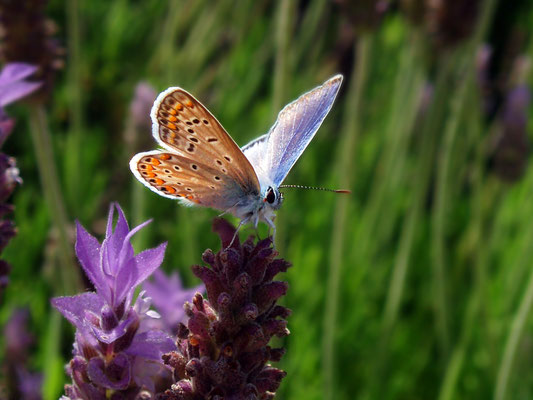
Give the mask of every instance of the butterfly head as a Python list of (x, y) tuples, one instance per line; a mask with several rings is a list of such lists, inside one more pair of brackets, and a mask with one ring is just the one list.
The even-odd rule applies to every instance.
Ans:
[(276, 188), (269, 186), (264, 195), (263, 200), (264, 203), (269, 205), (272, 209), (276, 210), (280, 208), (283, 200), (283, 196), (281, 192)]

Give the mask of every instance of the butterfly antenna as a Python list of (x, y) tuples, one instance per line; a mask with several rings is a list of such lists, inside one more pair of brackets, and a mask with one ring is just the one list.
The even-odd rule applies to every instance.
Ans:
[(333, 189), (318, 187), (307, 186), (301, 185), (280, 185), (279, 188), (297, 188), (301, 189), (318, 190), (331, 192), (338, 193), (349, 194), (352, 192), (349, 190), (337, 189)]

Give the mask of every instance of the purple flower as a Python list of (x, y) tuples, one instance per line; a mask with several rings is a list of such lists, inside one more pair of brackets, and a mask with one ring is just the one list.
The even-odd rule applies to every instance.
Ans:
[(37, 67), (26, 63), (13, 62), (5, 65), (0, 74), (0, 107), (4, 107), (30, 94), (40, 87), (42, 83), (40, 82), (32, 82), (25, 80), (37, 71)]
[(26, 80), (37, 71), (37, 67), (26, 63), (15, 62), (6, 64), (0, 73), (0, 147), (11, 132), (14, 126), (14, 120), (8, 117), (4, 111), (4, 107), (18, 100), (23, 98), (37, 90), (43, 84), (40, 82), (33, 82)]
[(56, 25), (53, 21), (46, 18), (47, 0), (28, 0), (26, 1), (0, 1), (0, 25), (2, 29), (2, 43), (1, 56), (3, 61), (10, 62), (26, 62), (37, 66), (38, 70), (36, 78), (43, 83), (38, 92), (33, 94), (32, 101), (42, 102), (47, 99), (53, 87), (56, 71), (64, 66), (63, 58), (65, 51), (59, 44), (58, 40), (53, 37), (57, 30)]
[(151, 85), (145, 82), (139, 82), (135, 88), (134, 96), (129, 107), (129, 114), (126, 120), (126, 124), (124, 134), (124, 140), (127, 153), (134, 153), (142, 150), (147, 145), (150, 139), (146, 132), (151, 130), (151, 124), (150, 111), (157, 96), (157, 93)]
[(514, 182), (521, 178), (526, 170), (530, 148), (527, 125), (528, 125), (528, 113), (531, 100), (531, 95), (530, 88), (525, 84), (521, 84), (512, 88), (506, 95), (503, 106), (498, 135), (495, 140), (493, 158), (493, 168), (497, 175), (502, 179), (509, 182)]
[[(8, 63), (0, 72), (0, 145), (1, 147), (14, 128), (14, 119), (8, 117), (4, 111), (4, 107), (28, 95), (33, 92), (41, 86), (41, 82), (30, 82), (25, 80), (30, 76), (36, 72), (37, 68), (31, 65), (23, 63)], [(13, 207), (6, 203), (17, 183), (23, 183), (19, 176), (19, 171), (16, 165), (15, 159), (3, 153), (0, 153), (0, 253), (10, 240), (15, 234), (15, 227), (13, 222), (8, 219), (3, 219), (5, 215), (13, 211)], [(0, 260), (0, 290), (7, 285), (10, 266), (7, 262)]]
[[(154, 330), (142, 332), (139, 328), (142, 320), (154, 316), (153, 312), (148, 311), (149, 305), (142, 292), (132, 305), (134, 289), (161, 265), (167, 243), (135, 255), (129, 239), (150, 221), (144, 223), (131, 230), (119, 205), (111, 205), (105, 239), (101, 244), (78, 223), (77, 228), (76, 254), (86, 274), (96, 289), (96, 292), (84, 293), (76, 296), (55, 298), (52, 303), (76, 328), (76, 338), (74, 346), (74, 356), (67, 369), (74, 383), (66, 388), (66, 394), (71, 398), (93, 399), (105, 397), (105, 393), (109, 390), (120, 391), (126, 398), (137, 395), (143, 388), (152, 392), (156, 392), (156, 383), (168, 380), (169, 372), (162, 362), (161, 355), (175, 348), (174, 341), (164, 332)], [(115, 206), (118, 210), (118, 219), (113, 230), (113, 216)]]
[(169, 276), (160, 270), (156, 270), (153, 275), (153, 281), (144, 281), (143, 288), (150, 299), (156, 311), (161, 315), (161, 320), (151, 320), (158, 323), (151, 326), (158, 326), (174, 335), (177, 333), (178, 325), (181, 322), (185, 322), (185, 313), (183, 306), (186, 302), (192, 300), (193, 296), (196, 292), (202, 292), (206, 290), (203, 284), (194, 288), (186, 289), (183, 288), (181, 281), (177, 272)]
[(237, 239), (232, 242), (236, 229), (224, 219), (216, 219), (213, 226), (221, 238), (223, 249), (215, 255), (210, 249), (204, 253), (203, 259), (210, 267), (194, 266), (193, 271), (206, 285), (207, 299), (197, 292), (192, 303), (185, 306), (189, 319), (186, 325), (180, 324), (178, 336), (178, 349), (164, 356), (165, 361), (174, 368), (175, 384), (158, 398), (166, 400), (236, 399), (272, 399), (286, 372), (269, 365), (273, 361), (279, 361), (285, 352), (284, 348), (273, 348), (268, 345), (272, 336), (282, 337), (289, 334), (286, 320), (291, 310), (277, 304), (277, 300), (286, 294), (288, 283), (273, 280), (277, 273), (285, 271), (291, 264), (277, 257), (270, 238), (254, 243), (251, 238), (241, 245)]
[(18, 309), (13, 312), (4, 329), (5, 346), (5, 352), (6, 358), (3, 367), (6, 374), (6, 378), (8, 398), (18, 398), (30, 400), (41, 400), (42, 375), (38, 373), (31, 373), (27, 368), (27, 362), (29, 349), (33, 345), (34, 339), (27, 329), (27, 325), (29, 317), (29, 313), (27, 309)]

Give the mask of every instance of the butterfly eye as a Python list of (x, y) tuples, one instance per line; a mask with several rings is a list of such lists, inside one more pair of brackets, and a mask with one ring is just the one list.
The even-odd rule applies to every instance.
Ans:
[(267, 190), (266, 200), (269, 204), (273, 204), (275, 202), (276, 198), (275, 192), (274, 191), (272, 187), (269, 187), (268, 192)]

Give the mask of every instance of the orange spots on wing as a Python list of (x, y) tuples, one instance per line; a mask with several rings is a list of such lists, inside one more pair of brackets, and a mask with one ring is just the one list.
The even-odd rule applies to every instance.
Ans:
[(155, 184), (160, 185), (164, 184), (166, 182), (163, 180), (158, 178), (156, 179), (155, 180)]
[(178, 120), (177, 119), (175, 116), (171, 115), (168, 117), (168, 119), (170, 122), (174, 122)]
[(179, 111), (181, 111), (183, 109), (183, 105), (181, 103), (177, 103), (175, 106), (175, 109)]
[(168, 154), (161, 154), (159, 157), (159, 159), (165, 161), (170, 159), (172, 157)]
[(176, 115), (177, 113), (175, 109), (171, 108), (168, 112), (172, 115)]
[(173, 194), (177, 193), (176, 192), (176, 189), (170, 186), (165, 186), (165, 190), (166, 189), (168, 193)]
[(158, 159), (154, 158), (152, 158), (151, 162), (153, 166), (157, 166), (160, 165), (160, 161)]
[(193, 108), (193, 104), (191, 100), (187, 100), (185, 103), (186, 106), (190, 108)]
[(153, 178), (157, 175), (153, 172), (147, 172), (145, 175), (145, 176), (151, 178)]
[(170, 132), (169, 136), (170, 136), (171, 139), (175, 139), (177, 135), (175, 132)]
[(169, 122), (167, 125), (169, 129), (176, 130), (176, 128), (177, 128), (175, 124)]
[(153, 166), (149, 164), (147, 164), (146, 163), (145, 168), (147, 171), (151, 171), (153, 170)]

